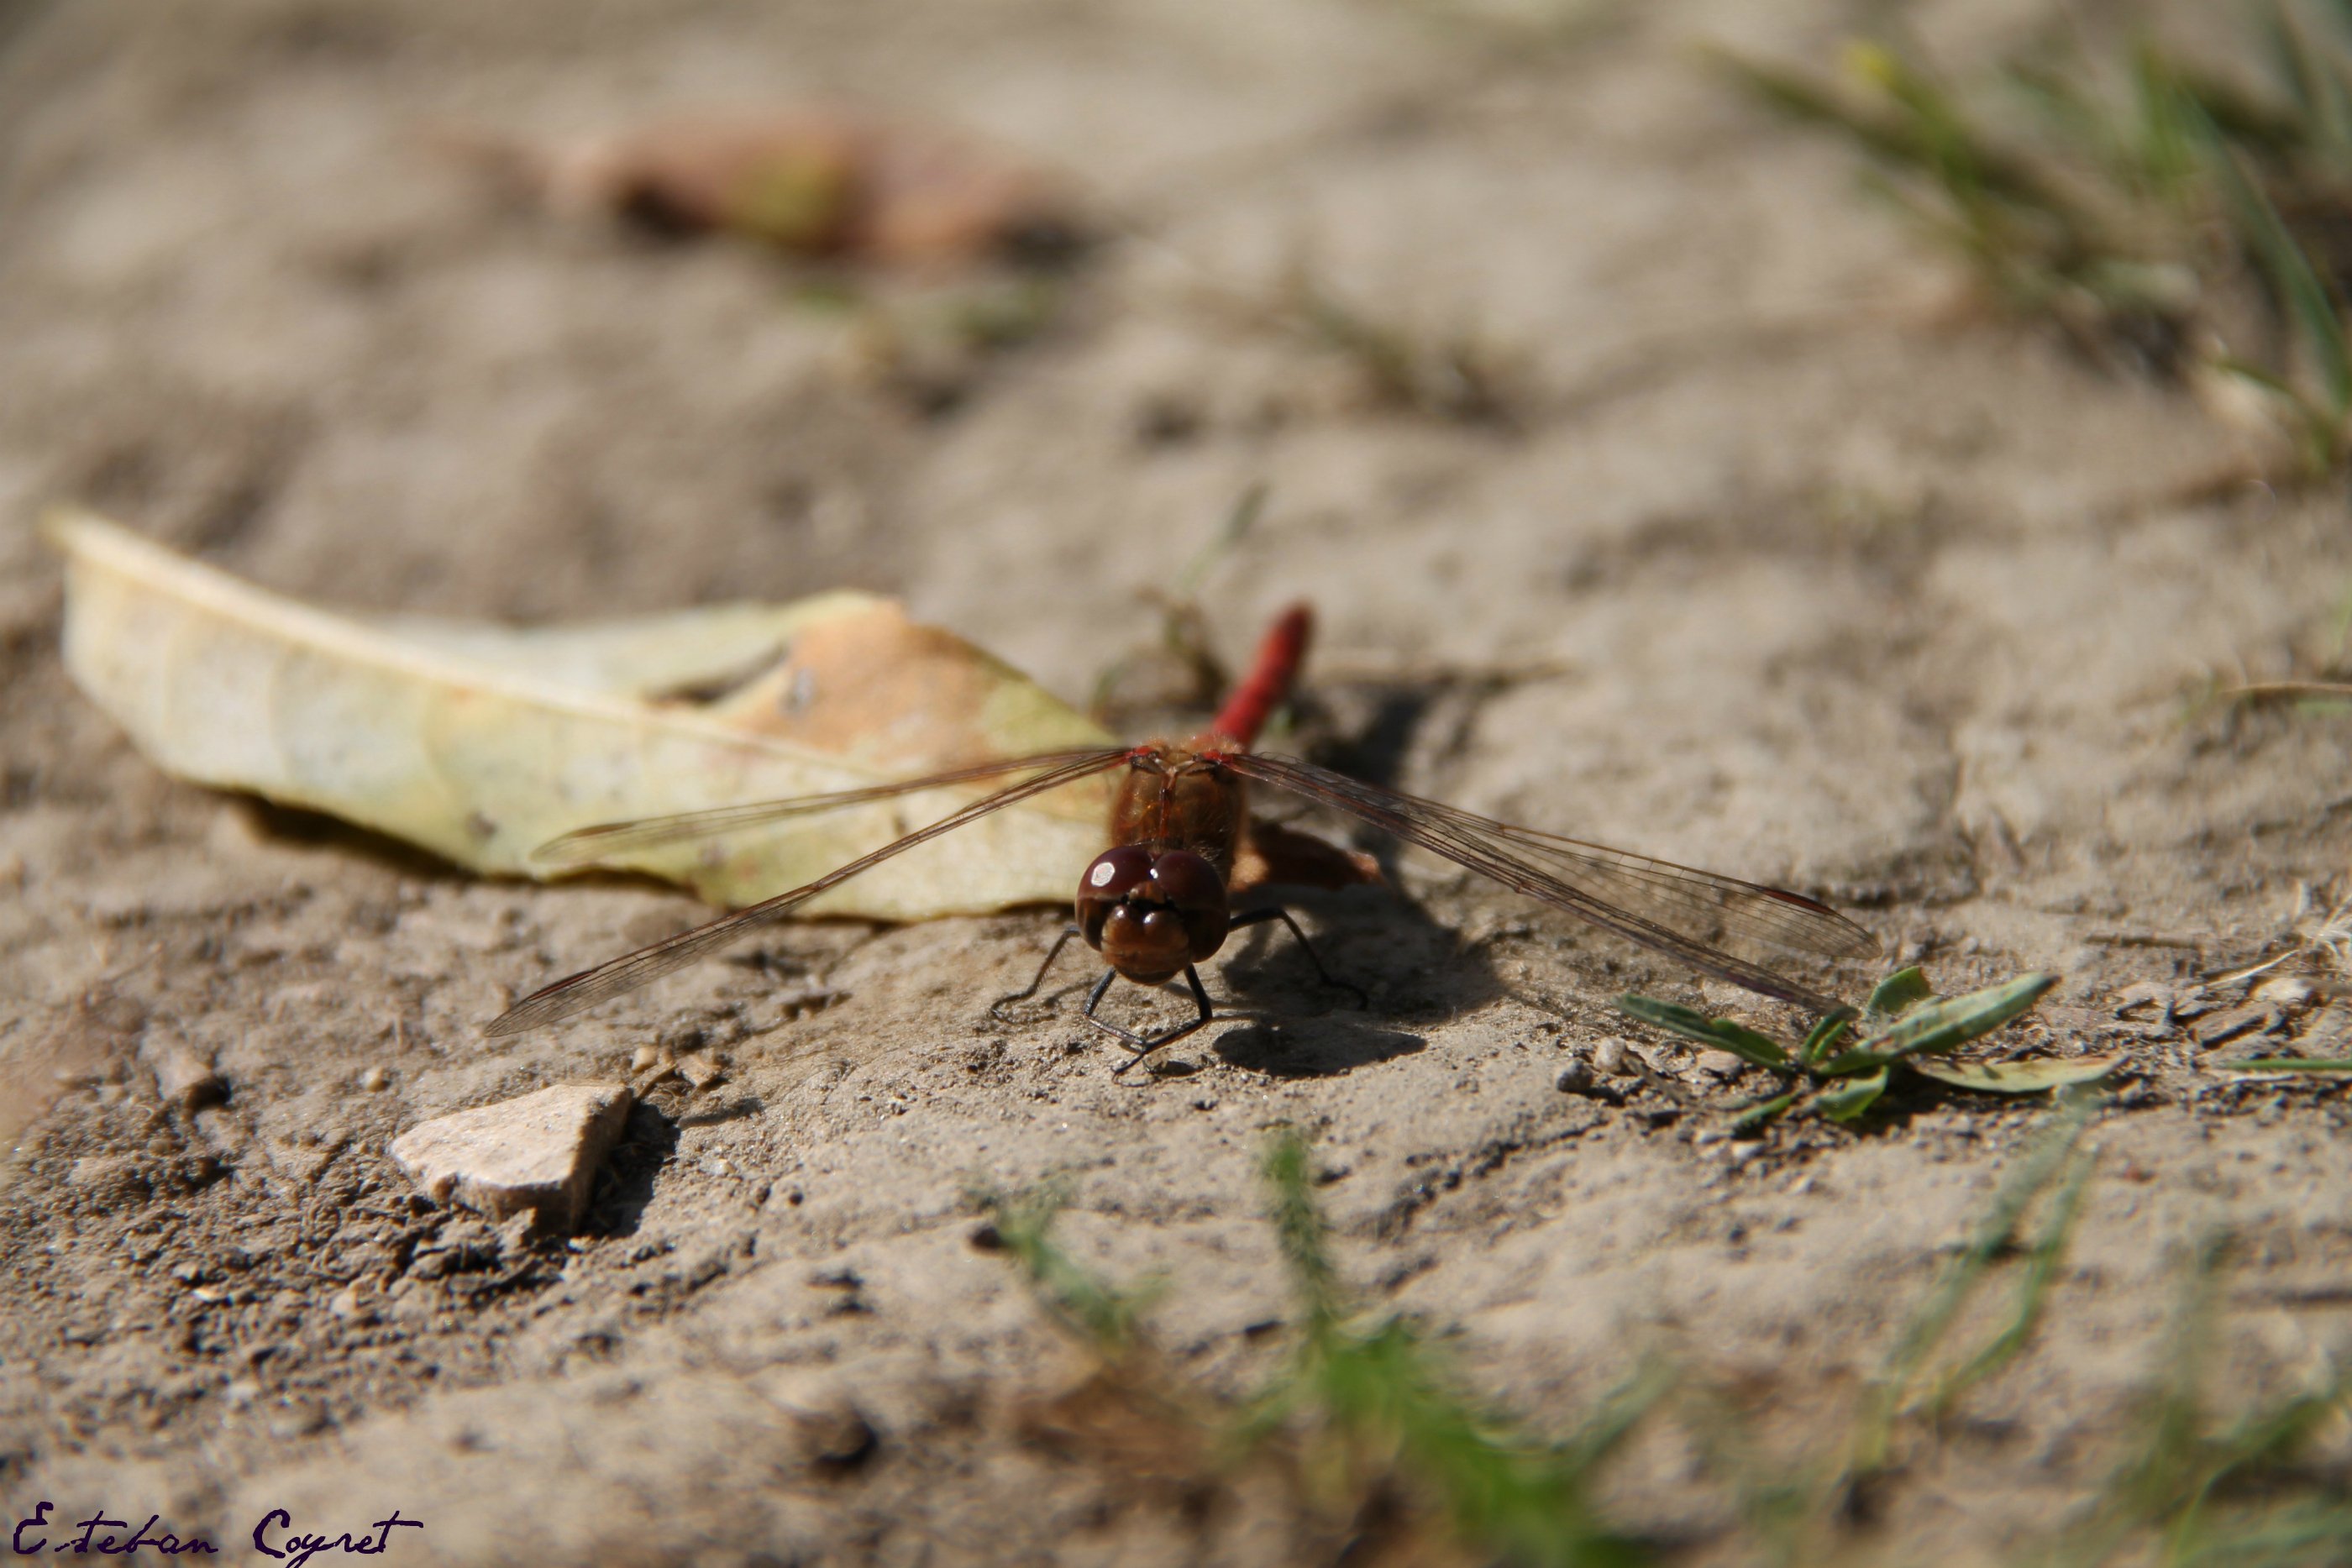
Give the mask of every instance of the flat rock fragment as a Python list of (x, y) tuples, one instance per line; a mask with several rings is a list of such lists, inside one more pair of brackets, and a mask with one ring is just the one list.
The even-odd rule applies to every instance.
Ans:
[(159, 1098), (166, 1104), (189, 1112), (219, 1103), (227, 1098), (227, 1087), (208, 1055), (199, 1051), (174, 1030), (150, 1030), (142, 1039), (139, 1054), (155, 1081)]
[(619, 1084), (573, 1084), (551, 1087), (517, 1099), (445, 1115), (419, 1124), (394, 1139), (389, 1152), (406, 1175), (437, 1203), (457, 1202), (499, 1222), (529, 1211), (542, 1228), (565, 1231), (574, 1228), (586, 1204), (595, 1172), (621, 1132), (632, 1102), (630, 1090)]

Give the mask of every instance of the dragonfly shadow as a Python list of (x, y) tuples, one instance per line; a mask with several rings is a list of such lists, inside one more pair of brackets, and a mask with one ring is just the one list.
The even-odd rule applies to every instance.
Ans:
[[(1310, 957), (1277, 922), (1252, 927), (1222, 966), (1224, 984), (1239, 1001), (1287, 1011), (1291, 996), (1328, 1009), (1326, 1021), (1344, 1015), (1388, 1025), (1436, 1023), (1465, 1014), (1503, 998), (1508, 992), (1484, 947), (1465, 947), (1457, 931), (1394, 887), (1365, 887), (1328, 893), (1281, 889), (1283, 905), (1305, 918), (1317, 955), (1333, 984), (1326, 984)], [(1366, 1007), (1359, 1014), (1350, 988), (1367, 994)]]
[(1303, 1079), (1331, 1077), (1428, 1049), (1423, 1037), (1333, 1015), (1294, 1024), (1280, 1024), (1255, 1018), (1216, 1037), (1209, 1049), (1227, 1065), (1276, 1078)]

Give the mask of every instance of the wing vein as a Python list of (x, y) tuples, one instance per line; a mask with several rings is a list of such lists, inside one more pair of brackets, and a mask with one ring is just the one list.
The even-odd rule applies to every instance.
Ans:
[[(1022, 759), (1007, 767), (1049, 765), (1045, 772), (1015, 783), (969, 804), (939, 821), (849, 862), (816, 880), (548, 986), (518, 1002), (488, 1025), (484, 1033), (494, 1038), (525, 1032), (564, 1019), (676, 971), (786, 914), (795, 906), (900, 853), (952, 831), (985, 815), (1061, 785), (1115, 766), (1130, 756), (1130, 748), (1123, 747)], [(916, 788), (938, 785), (940, 777), (914, 781)]]

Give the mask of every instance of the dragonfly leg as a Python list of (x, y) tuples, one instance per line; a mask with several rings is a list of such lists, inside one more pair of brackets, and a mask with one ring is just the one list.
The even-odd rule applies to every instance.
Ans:
[(1326, 968), (1309, 940), (1287, 911), (1277, 905), (1270, 905), (1234, 915), (1229, 921), (1228, 931), (1277, 920), (1286, 925), (1315, 967), (1322, 982), (1327, 986), (1345, 990), (1352, 994), (1360, 1009), (1369, 1008), (1369, 997), (1365, 991), (1351, 983), (1336, 978)]
[(1213, 1008), (1194, 966), (1186, 966), (1185, 977), (1199, 1010), (1196, 1019), (1149, 1036), (1140, 1035), (1095, 1017), (1097, 1008), (1117, 974), (1108, 970), (1090, 994), (1083, 1014), (1095, 1027), (1118, 1037), (1131, 1052), (1130, 1059), (1113, 1071), (1121, 1071), (1160, 1049), (1191, 1034), (1213, 1020)]
[(1001, 1021), (1008, 1021), (1003, 1009), (1010, 1004), (1026, 1000), (1035, 995), (1045, 977), (1070, 940), (1082, 935), (1079, 927), (1072, 925), (1062, 931), (1027, 986), (1021, 989), (999, 998), (990, 1007), (990, 1015)]

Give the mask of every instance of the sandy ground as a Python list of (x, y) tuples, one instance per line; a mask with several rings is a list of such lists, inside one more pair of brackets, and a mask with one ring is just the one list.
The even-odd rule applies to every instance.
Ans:
[[(1252, 945), (1212, 979), (1269, 1010), (1187, 1045), (1191, 1073), (1131, 1087), (1071, 1012), (1006, 1030), (984, 1004), (1024, 977), (1054, 916), (802, 928), (560, 1031), (486, 1045), (478, 1027), (520, 990), (689, 920), (691, 901), (648, 887), (482, 884), (383, 843), (163, 779), (71, 688), (58, 663), (59, 577), (34, 532), (39, 504), (71, 497), (279, 591), (353, 607), (528, 618), (857, 587), (887, 591), (1075, 697), (1154, 622), (1146, 604), (1250, 484), (1273, 486), (1261, 529), (1208, 580), (1209, 621), (1229, 651), (1296, 595), (1322, 611), (1320, 725), (1338, 752), (1449, 801), (1837, 898), (1950, 992), (2039, 967), (2066, 977), (2039, 1016), (2048, 1053), (2125, 1050), (2085, 1220), (2036, 1345), (1846, 1538), (1863, 1561), (2006, 1562), (2114, 1463), (2198, 1239), (2234, 1236), (2221, 1388), (2246, 1400), (2295, 1388), (2348, 1349), (2346, 1108), (2329, 1089), (2235, 1081), (2216, 1064), (2259, 1050), (2346, 1054), (2341, 1003), (2215, 1045), (2119, 998), (2272, 955), (2347, 865), (2341, 716), (2192, 706), (2206, 684), (2311, 668), (2352, 577), (2340, 497), (2228, 484), (2239, 453), (2186, 398), (2088, 368), (2047, 340), (1952, 311), (1948, 284), (1854, 191), (1842, 153), (1757, 120), (1691, 64), (1696, 38), (1818, 56), (1852, 18), (1832, 5), (1630, 7), (1551, 38), (1380, 3), (334, 5), (21, 7), (0, 59), (0, 974), (15, 1051), (64, 1033), (97, 1069), (31, 1128), (0, 1205), (0, 1490), (242, 1539), (269, 1508), (332, 1531), (400, 1511), (425, 1522), (386, 1562), (1273, 1561), (1309, 1550), (1264, 1500), (1186, 1513), (1076, 1456), (1022, 1441), (1016, 1413), (1084, 1368), (1002, 1256), (972, 1246), (971, 1186), (1066, 1179), (1072, 1251), (1111, 1275), (1171, 1282), (1151, 1322), (1179, 1366), (1231, 1393), (1263, 1374), (1286, 1298), (1253, 1164), (1274, 1123), (1313, 1132), (1343, 1268), (1368, 1304), (1445, 1326), (1465, 1377), (1540, 1427), (1562, 1427), (1656, 1346), (1741, 1389), (1799, 1453), (1876, 1362), (2026, 1138), (2038, 1105), (1912, 1092), (1858, 1130), (1788, 1126), (1748, 1145), (1654, 1086), (1597, 1100), (1555, 1088), (1562, 1066), (1624, 1038), (1702, 1104), (1745, 1095), (1611, 1011), (1617, 990), (1751, 1005), (1408, 862), (1405, 889), (1307, 901), (1329, 961), (1372, 989), (1367, 1014), (1326, 1011), (1297, 959)], [(1044, 339), (976, 367), (944, 413), (848, 370), (845, 319), (748, 248), (650, 245), (506, 207), (418, 143), (431, 122), (562, 138), (670, 109), (834, 94), (973, 126), (1063, 166), (1149, 235), (1108, 246)], [(732, 1064), (719, 1088), (656, 1090), (606, 1176), (589, 1235), (547, 1248), (414, 1201), (384, 1147), (421, 1118), (558, 1082), (615, 1077), (639, 1045), (700, 1036)], [(1428, 334), (1471, 331), (1507, 367), (1511, 421), (1474, 426), (1376, 405), (1341, 357), (1211, 297), (1268, 297), (1302, 263), (1367, 314)], [(1723, 1493), (1669, 1442), (1624, 1470), (1612, 1509), (1694, 1560), (1740, 1560)], [(163, 1108), (135, 1052), (167, 1030), (216, 1057), (230, 1099), (194, 1115)], [(1944, 6), (1921, 21), (1956, 50), (2000, 43), (2033, 8)], [(830, 1465), (803, 1413), (849, 1399), (877, 1437), (857, 1463)]]

